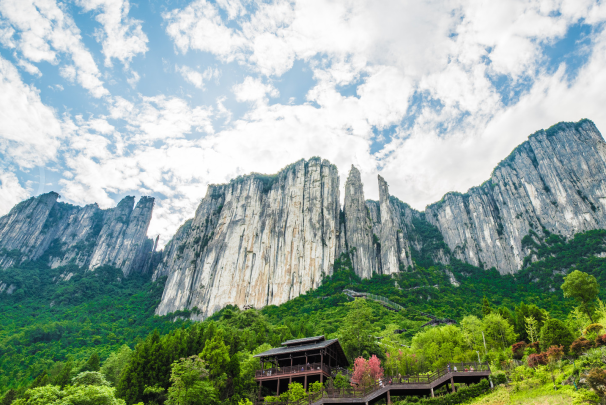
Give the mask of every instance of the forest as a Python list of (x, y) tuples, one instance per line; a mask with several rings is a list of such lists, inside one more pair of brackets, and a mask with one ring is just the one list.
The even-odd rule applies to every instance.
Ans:
[[(329, 385), (365, 384), (385, 376), (426, 373), (454, 362), (481, 360), (490, 364), (496, 389), (490, 390), (486, 383), (462, 388), (453, 394), (438, 392), (439, 398), (399, 398), (402, 403), (473, 403), (499, 396), (557, 395), (565, 403), (598, 403), (604, 399), (606, 346), (606, 311), (604, 290), (606, 270), (606, 230), (582, 232), (569, 240), (550, 234), (543, 240), (531, 234), (524, 240), (533, 252), (524, 269), (514, 275), (502, 276), (493, 269), (482, 269), (452, 259), (449, 265), (432, 262), (430, 252), (416, 252), (415, 265), (394, 276), (377, 275), (363, 280), (356, 276), (346, 253), (334, 263), (334, 273), (324, 279), (320, 287), (282, 305), (246, 310), (228, 306), (202, 322), (190, 322), (188, 310), (161, 317), (153, 315), (162, 292), (164, 280), (152, 282), (148, 274), (123, 278), (120, 270), (107, 266), (88, 273), (76, 267), (50, 269), (41, 261), (1, 271), (0, 281), (15, 286), (13, 294), (0, 293), (0, 311), (3, 321), (0, 327), (0, 404), (251, 404), (258, 396), (254, 375), (260, 364), (253, 356), (289, 339), (321, 335), (339, 340), (352, 366), (351, 377), (337, 376)], [(407, 308), (396, 313), (371, 300), (353, 299), (342, 292), (346, 289), (380, 295)], [(278, 399), (263, 391), (266, 401), (308, 402), (308, 393), (295, 383)], [(458, 321), (456, 325), (422, 327), (429, 319), (420, 312)], [(318, 385), (309, 391), (323, 390)]]

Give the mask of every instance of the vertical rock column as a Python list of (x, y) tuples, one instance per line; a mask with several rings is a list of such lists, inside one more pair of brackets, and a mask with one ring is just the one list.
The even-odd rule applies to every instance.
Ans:
[(375, 256), (375, 248), (373, 242), (373, 236), (372, 221), (364, 199), (363, 185), (361, 181), (360, 172), (352, 165), (345, 187), (344, 211), (345, 221), (345, 232), (347, 245), (351, 253), (351, 257), (354, 269), (357, 275), (363, 278), (370, 278), (373, 273), (377, 272), (377, 262)]
[(381, 254), (382, 274), (392, 274), (399, 271), (397, 234), (399, 221), (396, 221), (389, 199), (389, 193), (388, 186), (385, 180), (379, 174), (378, 178), (379, 188), (381, 223), (381, 232), (380, 236), (381, 250)]

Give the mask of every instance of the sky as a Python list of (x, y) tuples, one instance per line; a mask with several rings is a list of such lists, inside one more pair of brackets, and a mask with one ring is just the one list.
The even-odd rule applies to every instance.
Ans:
[(321, 156), (338, 166), (342, 187), (352, 164), (360, 169), (367, 198), (378, 198), (377, 174), (390, 184), (390, 193), (420, 210), (450, 191), (464, 191), (487, 180), (494, 167), (533, 132), (560, 122), (589, 118), (606, 132), (606, 1), (574, 0), (367, 0), (164, 0), (0, 0), (0, 216), (21, 200), (51, 191), (59, 192), (62, 201), (80, 205), (95, 203), (110, 209), (126, 195), (156, 197), (154, 216), (148, 233), (166, 243), (184, 221), (192, 217), (209, 184), (221, 183), (250, 172), (273, 173), (300, 159)]

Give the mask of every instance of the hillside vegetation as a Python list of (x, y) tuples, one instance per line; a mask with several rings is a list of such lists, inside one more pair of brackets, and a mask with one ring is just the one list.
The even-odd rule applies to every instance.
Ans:
[[(535, 389), (553, 385), (552, 371), (558, 387), (582, 386), (582, 395), (596, 399), (585, 374), (596, 367), (601, 369), (602, 327), (589, 325), (606, 323), (606, 312), (597, 299), (583, 305), (571, 298), (564, 298), (562, 286), (565, 275), (576, 269), (595, 277), (598, 285), (606, 285), (606, 258), (598, 257), (606, 250), (604, 229), (579, 234), (567, 241), (553, 234), (542, 240), (531, 234), (524, 241), (534, 249), (523, 270), (513, 276), (501, 276), (494, 270), (485, 270), (454, 260), (447, 266), (431, 261), (431, 249), (413, 253), (417, 266), (393, 277), (376, 275), (363, 281), (354, 274), (347, 254), (336, 260), (334, 275), (325, 278), (320, 287), (282, 305), (242, 311), (234, 306), (225, 308), (200, 324), (188, 321), (188, 310), (158, 318), (153, 313), (162, 293), (163, 282), (152, 283), (149, 276), (134, 276), (124, 280), (120, 271), (107, 266), (88, 273), (73, 267), (50, 269), (40, 261), (0, 272), (2, 282), (16, 286), (12, 294), (0, 293), (0, 309), (3, 319), (0, 329), (0, 385), (6, 404), (19, 396), (19, 403), (34, 403), (34, 393), (56, 387), (55, 397), (70, 398), (69, 387), (103, 386), (107, 396), (131, 404), (175, 403), (176, 386), (191, 369), (200, 377), (192, 392), (203, 393), (204, 402), (182, 397), (180, 403), (237, 404), (256, 397), (253, 375), (259, 363), (251, 356), (291, 338), (321, 335), (339, 338), (349, 359), (378, 357), (386, 374), (424, 372), (444, 366), (448, 361), (475, 361), (479, 353), (496, 370), (503, 369), (502, 381), (511, 384), (488, 395), (519, 395), (515, 384), (536, 379)], [(407, 308), (396, 313), (370, 300), (353, 300), (343, 293), (344, 288), (381, 295)], [(108, 384), (76, 384), (73, 379), (83, 374), (99, 372)], [(422, 327), (429, 319), (419, 312), (456, 320), (458, 325)], [(541, 354), (560, 344), (563, 352), (554, 362)], [(578, 359), (575, 367), (568, 363), (567, 356)], [(481, 332), (486, 336), (486, 348), (482, 343)], [(571, 351), (573, 340), (577, 348)]]

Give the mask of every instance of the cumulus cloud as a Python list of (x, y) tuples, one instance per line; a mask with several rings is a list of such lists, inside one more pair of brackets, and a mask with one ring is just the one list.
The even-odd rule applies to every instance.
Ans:
[(4, 215), (10, 211), (13, 207), (15, 205), (21, 201), (28, 198), (30, 193), (20, 185), (19, 181), (15, 174), (10, 172), (4, 172), (0, 171), (0, 195), (3, 198), (0, 198), (0, 215)]
[[(194, 210), (209, 183), (221, 183), (251, 171), (273, 173), (295, 160), (319, 155), (338, 165), (343, 182), (352, 163), (361, 169), (367, 198), (377, 198), (377, 173), (388, 179), (391, 193), (421, 209), (451, 190), (463, 191), (486, 180), (494, 166), (532, 132), (560, 121), (592, 117), (600, 129), (606, 128), (602, 89), (606, 83), (606, 36), (602, 23), (606, 18), (606, 6), (587, 0), (485, 2), (472, 0), (440, 0), (423, 2), (324, 0), (253, 2), (236, 0), (196, 1), (164, 13), (165, 29), (174, 44), (177, 60), (162, 59), (167, 90), (103, 99), (107, 110), (57, 119), (53, 111), (40, 103), (36, 88), (25, 85), (18, 77), (10, 82), (43, 112), (48, 110), (57, 127), (44, 151), (51, 159), (59, 147), (64, 161), (60, 192), (67, 200), (81, 204), (95, 202), (107, 207), (115, 205), (114, 197), (129, 193), (159, 196), (150, 233), (160, 233), (163, 244)], [(86, 11), (95, 11), (107, 66), (115, 59), (126, 65), (147, 50), (147, 40), (139, 22), (129, 18), (127, 0), (77, 0)], [(71, 25), (42, 7), (38, 13), (53, 24), (27, 30), (19, 18), (2, 16), (10, 23), (0, 24), (0, 43), (32, 63), (43, 60), (58, 63), (62, 50), (55, 45), (52, 32)], [(571, 77), (565, 65), (550, 64), (545, 49), (565, 37), (573, 25), (594, 24), (587, 45), (588, 62)], [(62, 77), (78, 83), (83, 69), (72, 57), (60, 66)], [(295, 64), (313, 75), (302, 79), (309, 86), (293, 94), (292, 88), (299, 85)], [(126, 81), (134, 88), (140, 75), (125, 68)], [(69, 30), (75, 49), (80, 46), (79, 30)], [(198, 66), (200, 54), (212, 63), (216, 67)], [(206, 85), (222, 75), (222, 88)], [(31, 145), (38, 145), (33, 128)]]
[(232, 90), (236, 97), (236, 100), (242, 102), (248, 101), (259, 102), (267, 100), (267, 95), (274, 97), (279, 97), (279, 91), (270, 84), (265, 84), (259, 79), (248, 76), (242, 83), (233, 86)]
[(65, 14), (54, 0), (5, 0), (0, 3), (0, 14), (18, 37), (14, 41), (22, 56), (32, 62), (46, 61), (55, 64), (59, 63), (58, 53), (64, 53), (68, 55), (73, 63), (70, 78), (77, 81), (80, 85), (89, 91), (94, 97), (98, 98), (109, 94), (100, 78), (100, 73), (91, 54), (84, 46), (81, 40), (80, 32), (70, 15)]
[(78, 0), (77, 2), (86, 12), (97, 11), (96, 19), (103, 27), (103, 31), (98, 33), (97, 38), (102, 44), (102, 51), (105, 56), (105, 66), (112, 66), (112, 59), (114, 58), (119, 60), (124, 64), (128, 65), (134, 56), (138, 54), (145, 54), (148, 50), (147, 45), (148, 39), (146, 35), (143, 31), (141, 21), (133, 19), (128, 16), (130, 7), (129, 0)]
[(6, 60), (0, 57), (0, 123), (0, 153), (11, 158), (16, 165), (23, 168), (31, 168), (55, 159), (63, 136), (63, 124), (52, 109), (42, 103), (38, 90), (34, 87), (23, 83), (16, 67)]
[(221, 71), (208, 66), (202, 73), (187, 66), (182, 66), (176, 65), (175, 70), (180, 73), (183, 78), (189, 83), (193, 85), (197, 88), (203, 90), (205, 89), (205, 83), (213, 79), (217, 82), (221, 75)]

